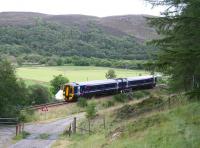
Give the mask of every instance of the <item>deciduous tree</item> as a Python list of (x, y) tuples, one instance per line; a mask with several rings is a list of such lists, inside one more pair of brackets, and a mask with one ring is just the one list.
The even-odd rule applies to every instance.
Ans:
[(54, 94), (54, 95), (59, 91), (61, 86), (64, 84), (69, 82), (69, 79), (60, 74), (61, 75), (55, 76), (54, 76), (53, 80), (50, 81), (51, 89), (52, 94)]
[(0, 117), (12, 117), (16, 116), (19, 112), (20, 108), (27, 104), (27, 90), (25, 85), (23, 81), (22, 80), (18, 80), (15, 75), (15, 70), (11, 65), (9, 62), (0, 60)]
[(116, 78), (116, 75), (114, 70), (113, 69), (109, 69), (105, 76), (108, 80), (109, 79)]

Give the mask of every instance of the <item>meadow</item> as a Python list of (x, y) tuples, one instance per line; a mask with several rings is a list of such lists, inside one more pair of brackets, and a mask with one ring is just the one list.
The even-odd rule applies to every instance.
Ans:
[[(48, 85), (48, 82), (52, 80), (54, 76), (61, 74), (68, 78), (70, 81), (71, 82), (80, 82), (94, 80), (102, 80), (107, 78), (105, 78), (105, 74), (110, 68), (105, 67), (85, 66), (49, 66), (47, 67), (37, 66), (29, 67), (21, 67), (16, 69), (17, 76), (25, 80), (27, 84), (38, 83), (44, 84)], [(129, 77), (143, 75), (148, 75), (148, 72), (147, 72), (143, 70), (134, 70), (118, 69), (114, 69), (116, 73), (117, 77)]]

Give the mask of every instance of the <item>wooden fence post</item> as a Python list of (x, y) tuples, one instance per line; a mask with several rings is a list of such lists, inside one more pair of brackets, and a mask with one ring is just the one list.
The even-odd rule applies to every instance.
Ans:
[(69, 132), (69, 138), (71, 135), (71, 125), (70, 123)]
[(88, 123), (89, 133), (90, 135), (90, 120), (89, 118)]
[(106, 128), (105, 117), (104, 115), (103, 119), (104, 129)]
[(22, 123), (22, 132), (24, 132), (24, 123)]
[(74, 117), (72, 129), (73, 133), (76, 133), (76, 117)]
[(21, 124), (19, 123), (18, 127), (19, 131), (19, 135), (21, 132)]
[(18, 128), (19, 128), (18, 124), (16, 124), (16, 137), (18, 134)]
[(169, 97), (168, 100), (168, 108), (170, 108), (171, 101), (171, 97)]

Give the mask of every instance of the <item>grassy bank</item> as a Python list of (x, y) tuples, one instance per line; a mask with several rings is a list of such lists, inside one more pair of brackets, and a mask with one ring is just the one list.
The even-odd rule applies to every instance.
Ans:
[[(86, 110), (87, 106), (83, 107), (82, 108), (80, 104), (81, 102), (79, 101), (75, 103), (71, 103), (61, 106), (54, 107), (48, 108), (48, 112), (46, 112), (46, 113), (40, 110), (35, 110), (37, 111), (26, 109), (28, 110), (23, 110), (21, 113), (22, 116), (24, 121), (29, 122), (48, 121), (55, 120), (59, 118), (63, 118), (72, 114), (83, 112)], [(95, 104), (97, 110), (100, 111), (104, 111), (105, 109), (109, 109), (113, 107), (120, 107), (125, 103), (129, 103), (131, 104), (137, 102), (138, 100), (143, 98), (149, 95), (152, 90), (146, 90), (144, 91), (138, 91), (133, 93), (125, 94), (120, 94), (113, 96), (109, 96), (101, 98), (94, 98), (85, 100), (85, 98), (83, 98), (87, 104)], [(121, 99), (115, 99), (117, 98), (123, 98)], [(128, 98), (128, 96), (130, 97), (132, 98)]]
[[(90, 134), (85, 133), (85, 134), (78, 133), (69, 138), (68, 136), (62, 135), (60, 139), (54, 144), (53, 148), (60, 147), (66, 147), (79, 148), (92, 147), (101, 148), (99, 147), (124, 148), (133, 148), (131, 147), (141, 148), (145, 147), (148, 148), (152, 147), (167, 148), (177, 147), (178, 148), (186, 148), (190, 147), (194, 148), (198, 148), (200, 144), (200, 102), (194, 102), (182, 101), (185, 103), (174, 105), (169, 108), (167, 107), (161, 111), (156, 109), (137, 116), (130, 116), (122, 117), (118, 116), (120, 112), (124, 106), (120, 108), (112, 110), (110, 109), (99, 112), (99, 116), (95, 119), (96, 123), (93, 128), (94, 133)], [(101, 116), (106, 116), (106, 128), (105, 130), (98, 120), (100, 121)], [(144, 102), (137, 105), (131, 105), (135, 107), (143, 105), (143, 107), (147, 105), (152, 105), (152, 102), (148, 102)], [(79, 126), (87, 122), (83, 122)], [(157, 104), (157, 101), (153, 103)], [(131, 110), (128, 111), (131, 112)]]

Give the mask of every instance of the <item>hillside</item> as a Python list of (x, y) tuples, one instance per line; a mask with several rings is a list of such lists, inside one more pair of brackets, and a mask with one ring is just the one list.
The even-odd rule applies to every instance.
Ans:
[[(150, 95), (150, 98), (133, 101), (128, 102), (121, 106), (109, 107), (114, 105), (108, 102), (113, 102), (112, 99), (106, 101), (102, 101), (105, 106), (108, 105), (106, 109), (101, 110), (100, 111), (98, 107), (98, 115), (90, 121), (91, 132), (89, 135), (87, 131), (79, 130), (83, 128), (88, 130), (88, 121), (87, 119), (83, 121), (78, 125), (78, 129), (76, 134), (72, 134), (71, 138), (68, 135), (64, 134), (61, 135), (59, 140), (53, 145), (53, 148), (61, 147), (82, 148), (86, 147), (107, 148), (130, 148), (134, 147), (139, 148), (147, 147), (148, 148), (152, 147), (165, 148), (171, 148), (175, 147), (180, 148), (186, 148), (190, 147), (194, 148), (198, 148), (200, 143), (200, 136), (199, 132), (200, 128), (199, 124), (200, 122), (200, 103), (193, 101), (194, 102), (189, 101), (183, 97), (179, 98), (180, 96), (171, 98), (171, 105), (168, 104), (167, 98), (162, 97), (157, 94), (162, 92), (156, 92), (154, 96)], [(105, 120), (105, 127), (103, 124), (103, 117)], [(137, 93), (135, 91), (135, 96)], [(98, 106), (100, 103), (96, 105)]]
[(131, 35), (141, 41), (144, 41), (152, 39), (158, 37), (154, 29), (148, 26), (144, 17), (150, 17), (152, 16), (136, 15), (112, 16), (108, 17), (101, 17), (103, 18), (98, 17), (82, 15), (51, 15), (38, 13), (28, 12), (3, 12), (1, 13), (0, 14), (0, 26), (5, 26), (9, 25), (16, 26), (21, 26), (32, 25), (35, 23), (35, 19), (37, 18), (41, 18), (46, 21), (63, 24), (67, 26), (75, 26), (73, 25), (80, 27), (81, 30), (85, 30), (87, 28), (87, 24), (92, 22), (105, 31), (114, 35), (120, 36), (121, 35)]
[[(23, 63), (32, 63), (52, 65), (62, 65), (63, 63), (68, 64), (72, 63), (75, 65), (85, 66), (90, 65), (94, 65), (94, 60), (99, 60), (99, 66), (105, 66), (125, 68), (128, 67), (141, 67), (135, 63), (131, 63), (127, 61), (118, 61), (121, 60), (140, 60), (140, 61), (149, 59), (152, 52), (155, 51), (155, 49), (142, 43), (148, 38), (155, 37), (152, 33), (153, 30), (146, 26), (143, 16), (120, 16), (101, 18), (91, 16), (77, 15), (51, 15), (27, 12), (7, 12), (3, 13), (0, 13), (0, 57), (3, 58), (7, 57), (13, 61), (17, 61), (18, 64)], [(103, 61), (102, 59), (110, 60), (108, 61)], [(112, 64), (117, 63), (117, 66)], [(75, 56), (75, 58), (69, 58)]]
[[(52, 15), (29, 12), (2, 12), (0, 15), (0, 57), (9, 59), (12, 63), (16, 63), (19, 65), (28, 63), (37, 64), (43, 64), (51, 66), (70, 64), (81, 66), (95, 65), (111, 67), (136, 69), (141, 68), (143, 61), (152, 58), (152, 54), (155, 50), (155, 48), (145, 45), (144, 42), (157, 36), (154, 30), (147, 26), (144, 16), (139, 15), (113, 16), (102, 18), (92, 16), (78, 15)], [(139, 60), (139, 64), (133, 61), (135, 60)], [(98, 64), (94, 64), (96, 60)]]

